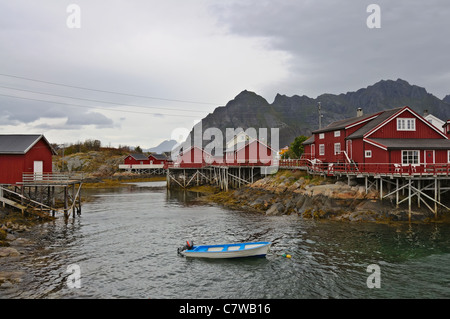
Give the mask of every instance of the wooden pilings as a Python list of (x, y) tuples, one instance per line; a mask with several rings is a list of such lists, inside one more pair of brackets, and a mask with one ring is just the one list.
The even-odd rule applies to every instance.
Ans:
[(68, 181), (64, 182), (60, 181), (54, 183), (48, 181), (44, 182), (35, 182), (37, 183), (28, 182), (2, 189), (5, 199), (3, 202), (15, 207), (23, 207), (22, 212), (27, 211), (33, 212), (41, 216), (50, 216), (54, 217), (57, 212), (63, 213), (66, 218), (68, 218), (71, 210), (73, 218), (76, 214), (81, 215), (81, 193), (82, 185), (81, 181)]
[(424, 205), (437, 216), (439, 209), (450, 211), (450, 208), (441, 200), (443, 194), (450, 190), (449, 178), (443, 177), (388, 177), (376, 176), (372, 178), (366, 175), (365, 179), (366, 193), (373, 187), (378, 191), (380, 200), (389, 197), (395, 198), (396, 207), (405, 202), (408, 202), (408, 209), (409, 219), (411, 219), (412, 211), (414, 203), (414, 196), (417, 200), (416, 202), (417, 208), (420, 208), (422, 204)]
[(239, 188), (242, 186), (253, 182), (261, 177), (261, 169), (258, 167), (248, 166), (250, 167), (228, 166), (208, 166), (210, 167), (198, 168), (168, 168), (166, 177), (167, 185), (168, 190), (174, 187), (186, 188), (191, 186), (208, 185), (218, 186), (222, 190), (227, 191), (231, 188)]

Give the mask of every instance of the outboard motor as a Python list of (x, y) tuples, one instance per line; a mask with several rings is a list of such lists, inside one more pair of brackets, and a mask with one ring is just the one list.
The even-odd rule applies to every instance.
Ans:
[(177, 250), (177, 252), (178, 254), (183, 256), (182, 252), (185, 250), (189, 250), (193, 249), (194, 245), (193, 241), (186, 241), (186, 245), (182, 247), (179, 247)]

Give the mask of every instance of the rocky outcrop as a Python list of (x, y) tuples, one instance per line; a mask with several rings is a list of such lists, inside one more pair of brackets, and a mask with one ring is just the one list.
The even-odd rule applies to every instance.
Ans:
[(0, 247), (0, 257), (10, 257), (19, 256), (20, 254), (15, 248), (9, 247)]
[[(286, 171), (262, 179), (246, 187), (233, 191), (217, 193), (208, 197), (213, 201), (231, 208), (249, 210), (272, 216), (277, 215), (286, 215), (295, 214), (307, 219), (327, 219), (353, 221), (409, 221), (408, 212), (403, 209), (398, 209), (388, 200), (378, 201), (378, 193), (374, 191), (366, 193), (364, 186), (356, 185), (349, 185), (341, 181), (305, 176), (301, 176), (300, 172), (294, 173)], [(434, 217), (428, 210), (412, 213), (412, 220), (423, 220)]]

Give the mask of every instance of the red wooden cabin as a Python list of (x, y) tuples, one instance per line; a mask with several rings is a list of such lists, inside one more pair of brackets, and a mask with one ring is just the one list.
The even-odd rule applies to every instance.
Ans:
[(148, 156), (149, 164), (157, 165), (164, 164), (164, 165), (167, 163), (168, 159), (165, 155), (161, 154), (151, 154)]
[(16, 184), (22, 182), (23, 173), (31, 173), (38, 177), (45, 173), (52, 173), (52, 156), (57, 154), (43, 135), (0, 135), (0, 184)]
[(254, 139), (241, 144), (237, 144), (237, 149), (227, 150), (225, 157), (225, 161), (226, 165), (230, 165), (263, 166), (267, 166), (274, 165), (274, 157), (275, 153), (270, 147), (258, 140)]
[(434, 168), (438, 165), (448, 165), (450, 161), (450, 141), (447, 135), (426, 120), (407, 106), (388, 110), (365, 116), (361, 116), (332, 123), (325, 128), (313, 132), (313, 136), (304, 142), (307, 159), (315, 159), (325, 163), (356, 163), (361, 170), (372, 172), (403, 172), (407, 170), (417, 172), (423, 172)]
[(129, 154), (124, 160), (124, 164), (129, 165), (143, 165), (150, 164), (150, 162), (149, 158), (145, 155), (141, 153), (136, 153), (134, 154)]
[(177, 167), (195, 168), (202, 167), (208, 165), (212, 165), (214, 162), (214, 157), (202, 149), (196, 146), (190, 147), (188, 149), (181, 151), (174, 162), (174, 166)]

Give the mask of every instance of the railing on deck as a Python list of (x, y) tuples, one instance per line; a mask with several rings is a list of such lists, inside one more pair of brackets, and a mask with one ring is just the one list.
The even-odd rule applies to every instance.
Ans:
[(83, 174), (71, 174), (55, 172), (39, 173), (25, 173), (25, 171), (22, 175), (22, 182), (24, 183), (39, 182), (63, 182), (71, 180), (82, 180), (83, 178)]
[(297, 168), (306, 166), (311, 171), (317, 173), (325, 173), (331, 175), (338, 173), (353, 174), (389, 175), (408, 176), (450, 176), (450, 163), (424, 164), (413, 164), (405, 165), (394, 163), (367, 163), (363, 164), (359, 163), (328, 163), (306, 159), (299, 159), (297, 160), (280, 160), (280, 167), (285, 168)]
[(200, 168), (212, 165), (215, 166), (239, 166), (243, 167), (260, 166), (276, 166), (280, 168), (291, 169), (306, 169), (312, 173), (332, 175), (338, 173), (352, 175), (362, 174), (371, 175), (381, 175), (410, 176), (450, 176), (450, 163), (422, 164), (411, 164), (405, 165), (397, 163), (367, 163), (365, 164), (346, 161), (342, 162), (323, 162), (317, 159), (311, 159), (308, 153), (299, 159), (286, 159), (274, 160), (269, 163), (254, 163), (250, 161), (243, 162), (233, 161), (235, 162), (211, 163), (173, 163), (166, 166), (168, 168)]

